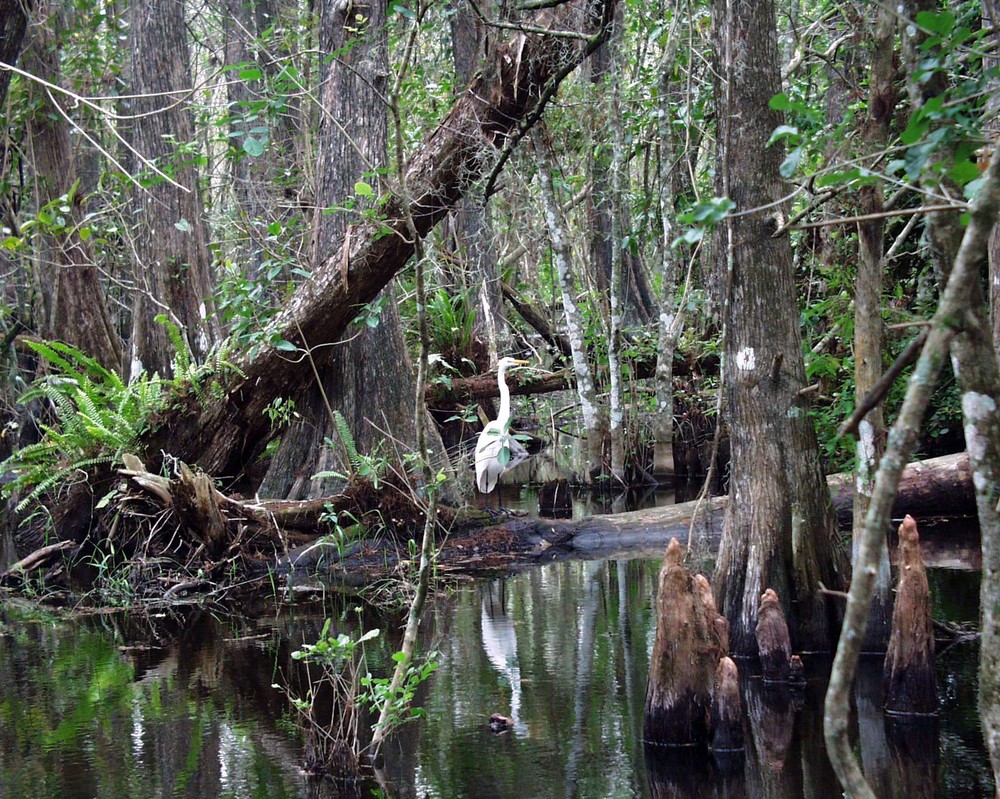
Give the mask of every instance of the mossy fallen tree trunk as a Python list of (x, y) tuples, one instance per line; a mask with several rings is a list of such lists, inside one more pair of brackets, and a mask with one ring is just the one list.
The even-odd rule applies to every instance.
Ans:
[[(100, 495), (115, 489), (116, 509), (125, 517), (117, 532), (116, 550), (130, 556), (122, 541), (131, 540), (133, 550), (159, 536), (152, 552), (171, 546), (171, 559), (192, 573), (217, 570), (237, 557), (261, 574), (273, 571), (301, 576), (317, 570), (359, 585), (394, 573), (409, 556), (405, 543), (423, 523), (422, 511), (402, 490), (376, 491), (370, 486), (357, 485), (340, 495), (308, 501), (246, 499), (220, 491), (205, 473), (179, 465), (174, 479), (150, 472), (137, 458), (127, 456), (127, 468), (102, 480)], [(718, 540), (726, 497), (714, 497), (699, 505), (694, 502), (568, 521), (517, 516), (498, 522), (495, 516), (481, 510), (440, 508), (439, 519), (442, 533), (438, 556), (439, 571), (444, 574), (476, 574), (565, 558), (644, 553), (657, 557), (672, 537), (685, 542), (692, 532), (698, 539)], [(81, 525), (73, 545), (51, 550), (42, 540), (19, 549), (26, 566), (5, 575), (2, 581), (16, 585), (27, 572), (43, 569), (54, 560), (76, 562), (91, 556), (94, 544)], [(926, 503), (927, 474), (937, 474), (945, 499), (964, 494), (965, 469), (955, 467), (955, 456), (908, 466), (915, 476), (915, 503)], [(835, 476), (830, 480), (837, 506), (850, 508), (850, 494), (838, 488), (847, 478)], [(348, 512), (359, 521), (346, 530), (336, 530), (330, 520)], [(76, 520), (89, 518), (89, 509), (58, 523), (64, 534)], [(909, 498), (906, 475), (898, 506), (905, 512)], [(180, 578), (162, 578), (166, 587), (177, 585)], [(936, 511), (953, 511), (942, 498)], [(87, 503), (96, 503), (97, 491), (84, 497)], [(131, 525), (138, 529), (125, 534), (122, 527)]]

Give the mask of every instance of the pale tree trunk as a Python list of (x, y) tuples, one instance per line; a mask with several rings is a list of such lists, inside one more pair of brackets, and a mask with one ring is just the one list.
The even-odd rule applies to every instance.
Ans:
[[(983, 293), (979, 281), (972, 281), (968, 288), (969, 302), (964, 311), (962, 327), (949, 343), (952, 366), (961, 392), (964, 433), (975, 485), (983, 558), (983, 574), (981, 594), (980, 714), (996, 780), (1000, 786), (1000, 509), (997, 502), (1000, 491), (1000, 413), (996, 407), (1000, 392), (1000, 375)], [(931, 214), (927, 223), (933, 261), (942, 291), (948, 286), (960, 249), (968, 235), (957, 212)], [(926, 101), (948, 89), (943, 74), (938, 72), (928, 80), (919, 74), (919, 65), (924, 56), (919, 47), (925, 37), (917, 28), (908, 26), (904, 34), (904, 51), (912, 113), (916, 113)], [(941, 180), (936, 170), (926, 168), (921, 176), (921, 187), (928, 191), (961, 197), (961, 190)], [(926, 1), (907, 4), (906, 14), (911, 20), (922, 10), (935, 10), (939, 7)], [(954, 162), (954, 147), (944, 146), (935, 153), (934, 162)]]
[[(457, 203), (455, 211), (455, 233), (458, 250), (465, 255), (458, 260), (465, 265), (464, 279), (470, 295), (475, 297), (476, 314), (475, 331), (478, 337), (485, 342), (490, 365), (510, 349), (510, 338), (506, 322), (502, 314), (502, 294), (499, 261), (494, 239), (494, 231), (488, 207), (482, 197), (473, 192)], [(482, 21), (463, 0), (459, 0), (451, 19), (452, 46), (457, 88), (459, 92), (465, 91), (489, 48), (495, 44)]]
[(658, 479), (671, 479), (675, 473), (673, 446), (674, 406), (673, 383), (673, 358), (683, 326), (682, 307), (676, 296), (680, 267), (678, 250), (672, 246), (674, 238), (675, 198), (672, 172), (678, 161), (672, 122), (673, 101), (679, 88), (673, 77), (678, 43), (676, 20), (671, 28), (659, 67), (660, 77), (658, 89), (659, 187), (659, 208), (661, 220), (661, 293), (658, 323), (658, 346), (655, 376), (656, 408), (651, 421), (654, 445), (653, 462), (653, 475)]
[(615, 256), (614, 228), (622, 229), (630, 215), (627, 207), (623, 207), (615, 196), (614, 181), (615, 144), (609, 134), (622, 121), (606, 98), (614, 92), (608, 81), (618, 80), (614, 75), (620, 70), (621, 48), (624, 26), (624, 6), (619, 5), (612, 34), (608, 41), (594, 53), (588, 64), (593, 113), (589, 115), (589, 132), (592, 142), (588, 165), (590, 189), (586, 196), (589, 240), (587, 267), (597, 288), (603, 318), (610, 316), (609, 299), (615, 258), (620, 257), (618, 293), (621, 301), (620, 314), (630, 324), (646, 324), (652, 316), (651, 290), (640, 262), (627, 251)]
[[(1000, 209), (1000, 152), (995, 148), (984, 182), (970, 210), (969, 220), (938, 308), (930, 324), (927, 339), (907, 387), (907, 391), (880, 463), (858, 557), (858, 565), (851, 583), (843, 627), (825, 701), (825, 733), (827, 749), (840, 782), (849, 796), (875, 799), (857, 762), (849, 733), (850, 694), (868, 615), (868, 604), (873, 591), (882, 541), (890, 523), (890, 514), (902, 471), (916, 446), (921, 422), (948, 352), (956, 338), (970, 335), (969, 330), (956, 328), (955, 320), (972, 318), (983, 310), (979, 278), (986, 255), (990, 234)], [(1000, 540), (983, 529), (983, 550), (982, 639), (980, 647), (980, 714), (996, 777), (1000, 776), (997, 757), (1000, 734), (997, 679), (1000, 674), (1000, 645), (998, 625), (992, 606), (1000, 600), (996, 595), (1000, 574)], [(973, 448), (988, 449), (984, 427), (990, 425), (996, 433), (996, 403), (991, 397), (975, 396), (963, 390), (963, 414), (967, 420), (970, 455)], [(976, 471), (975, 478), (981, 523), (984, 516), (979, 494), (992, 491), (995, 504), (999, 472)], [(972, 333), (981, 335), (986, 327), (981, 323)]]
[[(989, 266), (989, 295), (991, 326), (994, 349), (1000, 361), (1000, 225), (996, 225), (992, 233), (988, 252)], [(1000, 67), (1000, 57), (996, 48), (1000, 47), (1000, 0), (983, 0), (983, 25), (992, 29), (992, 41), (994, 49), (983, 55), (983, 66), (987, 69)], [(1000, 81), (994, 79), (991, 90), (987, 95), (987, 118), (991, 121), (986, 125), (989, 136), (994, 138), (1000, 134), (1000, 92)]]
[(558, 277), (571, 352), (587, 443), (587, 462), (584, 480), (588, 482), (603, 470), (603, 454), (604, 424), (597, 398), (593, 375), (587, 357), (584, 335), (584, 322), (576, 301), (576, 287), (571, 271), (571, 251), (560, 215), (560, 208), (554, 193), (551, 176), (555, 168), (550, 144), (541, 130), (537, 128), (532, 132), (535, 153), (538, 161), (538, 173), (540, 197), (552, 247), (552, 256)]
[[(349, 473), (353, 468), (330, 412), (342, 413), (359, 453), (384, 455), (397, 465), (405, 454), (417, 450), (413, 402), (415, 382), (392, 289), (387, 286), (378, 300), (384, 304), (376, 327), (363, 324), (332, 346), (314, 350), (308, 357), (316, 364), (318, 382), (295, 398), (299, 420), (285, 431), (259, 493), (263, 496), (303, 499), (331, 495), (343, 481), (337, 478), (311, 479), (318, 472)], [(319, 133), (317, 211), (314, 221), (314, 269), (333, 256), (335, 247), (350, 233), (354, 219), (343, 212), (328, 212), (354, 198), (359, 216), (368, 200), (355, 194), (355, 183), (364, 181), (378, 191), (377, 169), (386, 163), (388, 58), (384, 0), (346, 6), (324, 0), (320, 4), (321, 52), (339, 54), (329, 62), (320, 99), (324, 111)], [(431, 445), (438, 463), (444, 463), (443, 447), (438, 436)], [(389, 439), (394, 450), (375, 453), (376, 443)]]
[[(874, 388), (882, 373), (883, 328), (882, 317), (882, 284), (885, 223), (881, 218), (858, 224), (858, 273), (855, 287), (854, 342), (856, 398), (860, 401)], [(878, 152), (887, 145), (889, 126), (896, 103), (893, 81), (893, 59), (896, 19), (893, 9), (879, 5), (875, 27), (872, 32), (869, 103), (863, 130), (864, 141), (871, 152)], [(853, 541), (859, 541), (870, 501), (877, 465), (885, 445), (885, 424), (881, 402), (860, 422), (857, 445), (857, 476), (853, 507)], [(893, 596), (887, 543), (883, 542), (878, 577), (871, 607), (864, 646), (866, 651), (884, 651), (888, 643), (891, 626)], [(883, 209), (883, 187), (877, 183), (861, 187), (859, 214), (878, 215)]]
[[(28, 135), (33, 165), (36, 208), (40, 209), (66, 195), (68, 212), (56, 211), (54, 215), (66, 217), (61, 230), (41, 231), (38, 238), (37, 263), (37, 282), (40, 292), (45, 298), (43, 336), (73, 345), (113, 372), (122, 371), (122, 343), (109, 315), (105, 295), (88, 241), (80, 236), (84, 202), (77, 179), (69, 125), (55, 105), (61, 98), (38, 84), (30, 84), (34, 110), (28, 122)], [(53, 84), (59, 84), (60, 50), (58, 40), (63, 26), (56, 3), (47, 3), (38, 12), (45, 17), (32, 26), (31, 44), (24, 54), (24, 68), (37, 77)]]
[(195, 153), (187, 150), (197, 146), (189, 103), (192, 84), (184, 8), (182, 0), (138, 0), (130, 8), (130, 36), (132, 71), (132, 102), (134, 143), (143, 157), (154, 162), (171, 180), (147, 173), (149, 186), (134, 189), (133, 205), (136, 228), (135, 251), (137, 265), (130, 373), (132, 377), (144, 370), (169, 375), (175, 352), (166, 327), (154, 320), (161, 313), (180, 329), (196, 362), (203, 359), (221, 334), (213, 300), (214, 281)]
[(784, 213), (774, 202), (787, 193), (777, 171), (783, 156), (778, 146), (766, 147), (772, 132), (783, 120), (767, 103), (780, 89), (773, 3), (718, 2), (714, 4), (717, 56), (725, 95), (720, 107), (720, 168), (728, 174), (729, 191), (737, 212), (763, 207), (771, 209), (729, 219), (731, 271), (726, 306), (723, 380), (732, 448), (730, 495), (714, 583), (719, 607), (732, 626), (731, 649), (738, 656), (756, 653), (755, 624), (761, 593), (772, 587), (782, 600), (796, 648), (809, 650), (832, 647), (834, 624), (818, 585), (842, 585), (844, 565), (835, 544), (836, 523), (819, 463), (817, 442), (800, 391), (805, 383), (791, 249), (788, 239), (771, 237)]
[[(611, 130), (611, 244), (610, 316), (608, 330), (609, 412), (609, 427), (612, 477), (620, 486), (626, 483), (625, 466), (626, 453), (624, 392), (622, 383), (621, 352), (624, 302), (623, 269), (624, 255), (622, 243), (625, 235), (622, 211), (627, 206), (626, 195), (629, 183), (621, 103), (620, 34), (614, 33), (605, 47), (611, 54), (610, 87), (608, 107)], [(619, 31), (623, 21), (620, 13), (614, 29)]]

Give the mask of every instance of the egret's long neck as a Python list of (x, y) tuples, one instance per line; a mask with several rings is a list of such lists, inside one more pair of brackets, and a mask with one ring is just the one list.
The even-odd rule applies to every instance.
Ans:
[(504, 426), (506, 425), (510, 415), (510, 397), (509, 390), (505, 381), (505, 375), (506, 367), (502, 367), (498, 373), (498, 385), (500, 396), (500, 402), (497, 421)]

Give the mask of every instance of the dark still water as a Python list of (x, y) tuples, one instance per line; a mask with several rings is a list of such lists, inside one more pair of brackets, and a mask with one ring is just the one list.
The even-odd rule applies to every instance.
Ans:
[[(546, 799), (550, 797), (840, 797), (823, 751), (821, 709), (827, 662), (811, 659), (809, 685), (802, 695), (763, 692), (758, 680), (746, 679), (746, 707), (752, 719), (746, 752), (722, 773), (703, 756), (658, 753), (648, 761), (641, 742), (642, 710), (654, 625), (651, 606), (657, 561), (565, 561), (500, 580), (465, 585), (434, 602), (422, 630), (422, 646), (440, 651), (440, 668), (417, 693), (427, 717), (408, 726), (388, 750), (383, 785), (363, 785), (366, 796), (405, 797)], [(123, 799), (127, 797), (336, 797), (333, 785), (310, 785), (299, 770), (304, 747), (286, 696), (273, 683), (297, 684), (302, 675), (289, 653), (318, 637), (326, 614), (343, 614), (342, 628), (356, 628), (358, 613), (331, 606), (324, 612), (289, 609), (250, 621), (205, 612), (127, 620), (109, 614), (71, 623), (26, 618), (26, 612), (9, 605), (0, 609), (0, 796)], [(944, 651), (939, 661), (942, 714), (937, 724), (887, 729), (879, 712), (880, 664), (865, 669), (857, 703), (858, 747), (879, 796), (986, 797), (993, 792), (976, 716), (976, 648), (965, 642)], [(931, 577), (938, 617), (969, 622), (977, 617), (978, 572), (935, 568)], [(371, 670), (387, 670), (401, 621), (364, 617), (362, 624), (389, 632), (372, 641), (368, 651)], [(501, 735), (490, 732), (487, 722), (493, 712), (514, 718), (514, 727)]]

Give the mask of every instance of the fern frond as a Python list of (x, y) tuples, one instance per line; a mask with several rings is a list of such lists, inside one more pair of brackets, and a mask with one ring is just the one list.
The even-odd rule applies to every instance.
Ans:
[(339, 410), (333, 410), (334, 423), (339, 437), (347, 453), (349, 461), (355, 472), (360, 467), (363, 460), (357, 448), (355, 441), (345, 417)]

